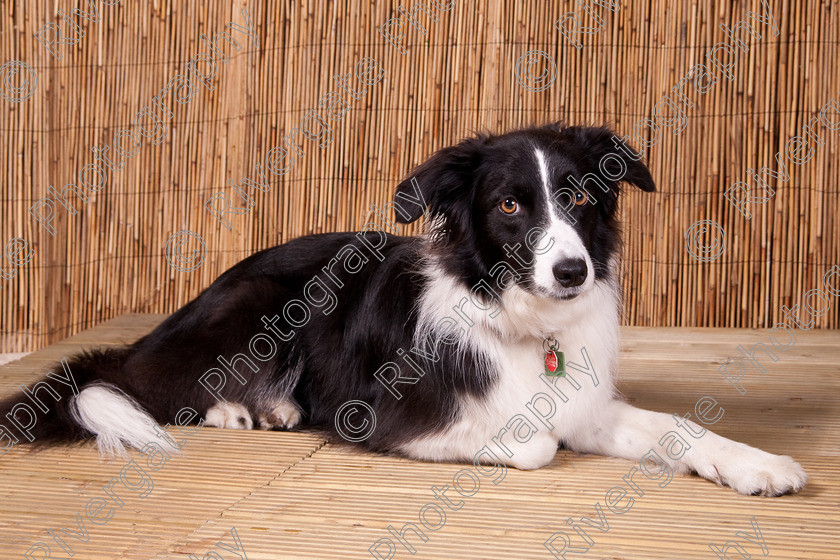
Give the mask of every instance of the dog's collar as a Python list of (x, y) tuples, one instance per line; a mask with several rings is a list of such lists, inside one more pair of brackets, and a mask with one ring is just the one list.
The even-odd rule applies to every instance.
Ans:
[(545, 355), (544, 359), (545, 371), (545, 375), (562, 377), (566, 375), (565, 366), (565, 360), (564, 353), (559, 350), (559, 346), (557, 340), (552, 334), (544, 338), (542, 345)]

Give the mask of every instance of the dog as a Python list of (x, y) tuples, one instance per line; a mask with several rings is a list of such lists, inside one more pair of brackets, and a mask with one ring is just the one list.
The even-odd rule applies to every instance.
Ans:
[[(50, 409), (25, 426), (27, 438), (41, 444), (96, 439), (105, 455), (156, 441), (166, 444), (157, 424), (172, 423), (188, 409), (205, 425), (238, 429), (294, 429), (304, 426), (337, 437), (345, 434), (336, 418), (347, 403), (365, 403), (375, 416), (375, 428), (359, 444), (369, 450), (427, 461), (493, 463), (528, 470), (550, 464), (560, 444), (571, 450), (637, 460), (668, 437), (673, 437), (663, 460), (673, 472), (692, 472), (745, 494), (779, 495), (800, 490), (807, 480), (803, 468), (790, 457), (774, 455), (721, 437), (686, 417), (637, 409), (620, 399), (614, 386), (618, 366), (620, 298), (618, 273), (621, 239), (616, 213), (621, 185), (655, 192), (654, 182), (642, 159), (607, 127), (567, 126), (560, 123), (497, 134), (479, 134), (436, 152), (397, 187), (392, 207), (396, 221), (407, 224), (426, 217), (423, 236), (398, 236), (378, 230), (305, 236), (252, 255), (229, 269), (201, 294), (131, 346), (85, 352), (62, 364), (66, 377), (51, 373), (26, 394), (40, 394), (39, 404)], [(28, 395), (19, 394), (0, 403), (0, 415), (22, 425), (21, 410), (14, 407)], [(519, 413), (528, 401), (544, 425), (537, 426)], [(5, 428), (6, 447), (19, 440), (11, 429)], [(48, 394), (57, 402), (52, 408), (42, 405)]]

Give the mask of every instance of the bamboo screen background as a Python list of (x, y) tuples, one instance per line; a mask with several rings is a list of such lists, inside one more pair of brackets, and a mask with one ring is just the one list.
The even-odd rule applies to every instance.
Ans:
[[(208, 286), (220, 273), (249, 254), (303, 234), (360, 229), (372, 215), (368, 205), (391, 201), (396, 183), (433, 152), (477, 130), (496, 131), (559, 120), (573, 124), (611, 124), (622, 137), (641, 119), (654, 118), (654, 107), (718, 41), (730, 42), (718, 25), (748, 20), (762, 37), (744, 35), (749, 52), (739, 51), (731, 82), (714, 69), (717, 83), (702, 95), (692, 90), (685, 129), (678, 135), (665, 126), (645, 157), (660, 191), (651, 195), (627, 189), (621, 208), (626, 243), (623, 270), (625, 325), (767, 327), (782, 319), (781, 305), (795, 306), (809, 289), (822, 287), (825, 272), (840, 261), (838, 134), (818, 124), (812, 129), (824, 141), (809, 162), (797, 166), (785, 159), (785, 145), (831, 98), (840, 99), (840, 5), (835, 1), (769, 2), (780, 35), (746, 13), (764, 13), (759, 1), (622, 2), (616, 13), (589, 0), (584, 5), (604, 22), (598, 34), (580, 35), (581, 49), (575, 48), (552, 23), (574, 10), (583, 25), (597, 25), (575, 2), (459, 0), (448, 12), (432, 7), (436, 22), (417, 16), (428, 29), (426, 36), (406, 23), (403, 55), (378, 32), (388, 19), (401, 17), (396, 2), (300, 1), (98, 3), (98, 23), (71, 14), (78, 1), (16, 2), (0, 1), (0, 62), (24, 60), (38, 76), (32, 97), (18, 103), (0, 99), (2, 178), (0, 250), (14, 237), (24, 238), (35, 252), (31, 261), (16, 268), (5, 250), (2, 258), (0, 351), (31, 351), (124, 312), (172, 312)], [(198, 53), (210, 51), (199, 38), (227, 30), (243, 48), (223, 48), (230, 58), (188, 103), (169, 102), (173, 113), (166, 138), (157, 146), (148, 137), (122, 170), (108, 171), (108, 183), (84, 203), (70, 196), (79, 213), (72, 215), (56, 203), (53, 236), (28, 212), (33, 203), (76, 179), (80, 168), (95, 160), (90, 147), (108, 145), (120, 129), (133, 129), (134, 116)], [(349, 73), (363, 57), (372, 57), (387, 74), (339, 120), (332, 120), (333, 141), (324, 148), (297, 135), (305, 154), (286, 175), (267, 174), (270, 192), (249, 191), (255, 204), (247, 215), (227, 215), (233, 227), (228, 230), (204, 208), (204, 202), (221, 190), (236, 200), (228, 179), (255, 178), (255, 168), (329, 91), (338, 91), (332, 75)], [(765, 204), (749, 205), (754, 217), (747, 221), (722, 195), (727, 186), (747, 178), (747, 168), (777, 167), (777, 151), (790, 168), (790, 181), (768, 180), (776, 194)], [(717, 260), (702, 263), (687, 253), (684, 235), (693, 222), (714, 219), (726, 233), (726, 248)], [(172, 234), (188, 229), (202, 236), (207, 254), (201, 267), (185, 273), (168, 265), (164, 249)], [(556, 80), (544, 91), (528, 91), (515, 76), (518, 58), (537, 48), (556, 62)], [(86, 33), (77, 44), (55, 46), (63, 57), (58, 61), (33, 35), (48, 22), (58, 23), (65, 37), (78, 37), (59, 10)], [(225, 24), (246, 25), (241, 8), (247, 9), (260, 44)], [(816, 324), (835, 329), (840, 322), (837, 302), (830, 309)], [(544, 56), (531, 69), (532, 77), (549, 68)], [(194, 238), (180, 247), (186, 256), (199, 246)], [(5, 78), (7, 89), (20, 82), (22, 73)]]

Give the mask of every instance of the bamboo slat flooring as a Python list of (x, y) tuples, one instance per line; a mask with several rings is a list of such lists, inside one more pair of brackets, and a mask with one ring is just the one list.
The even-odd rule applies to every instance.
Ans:
[[(316, 434), (203, 429), (187, 438), (183, 453), (150, 475), (155, 486), (145, 499), (120, 487), (124, 504), (105, 525), (87, 525), (88, 542), (73, 538), (77, 516), (91, 498), (104, 497), (103, 488), (130, 459), (101, 460), (92, 445), (32, 452), (20, 446), (0, 457), (0, 558), (19, 558), (37, 541), (52, 543), (52, 558), (68, 557), (46, 532), (53, 529), (73, 551), (75, 559), (233, 559), (238, 555), (215, 544), (235, 545), (230, 530), (234, 527), (247, 558), (260, 560), (373, 558), (367, 549), (378, 539), (390, 537), (386, 527), (418, 522), (418, 513), (425, 504), (436, 502), (430, 487), (451, 485), (453, 475), (467, 465), (424, 463), (369, 454), (326, 442)], [(726, 410), (716, 432), (772, 452), (793, 455), (809, 473), (809, 483), (800, 494), (775, 498), (747, 497), (694, 476), (676, 475), (664, 489), (643, 478), (639, 485), (646, 491), (624, 515), (604, 511), (610, 530), (587, 529), (594, 542), (585, 557), (619, 559), (715, 559), (709, 544), (736, 541), (753, 557), (765, 557), (758, 544), (736, 536), (737, 531), (752, 535), (751, 518), (759, 525), (770, 558), (835, 559), (840, 555), (840, 408), (838, 404), (840, 349), (838, 331), (798, 332), (797, 344), (768, 366), (766, 375), (746, 375), (742, 396), (716, 370), (722, 361), (737, 354), (737, 346), (766, 341), (766, 330), (624, 327), (623, 332), (621, 391), (637, 406), (669, 412), (687, 413), (701, 395), (715, 398)], [(496, 487), (483, 477), (479, 490), (456, 511), (447, 510), (446, 523), (424, 542), (409, 533), (416, 555), (398, 545), (393, 558), (534, 559), (553, 557), (542, 544), (557, 530), (574, 535), (566, 519), (598, 518), (595, 507), (635, 464), (629, 461), (560, 451), (552, 464), (538, 471), (510, 471)], [(83, 347), (126, 343), (149, 331), (163, 315), (124, 315), (0, 368), (0, 394), (10, 394), (22, 383), (31, 383), (62, 357)]]

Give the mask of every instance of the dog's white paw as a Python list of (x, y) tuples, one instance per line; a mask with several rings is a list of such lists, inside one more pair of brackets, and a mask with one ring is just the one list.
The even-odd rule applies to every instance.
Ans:
[(740, 493), (748, 495), (778, 496), (790, 492), (797, 492), (805, 486), (807, 475), (804, 470), (792, 457), (772, 454), (739, 443), (737, 448), (722, 452), (713, 460), (697, 469), (698, 474), (706, 478), (729, 486)]
[(267, 413), (260, 414), (258, 419), (260, 429), (266, 430), (270, 430), (276, 427), (280, 427), (288, 429), (294, 428), (301, 421), (301, 416), (300, 412), (294, 403), (290, 400), (283, 400), (275, 406)]
[(249, 430), (253, 428), (253, 421), (247, 408), (241, 404), (235, 403), (217, 403), (209, 409), (205, 415), (205, 425), (215, 427), (224, 428)]

